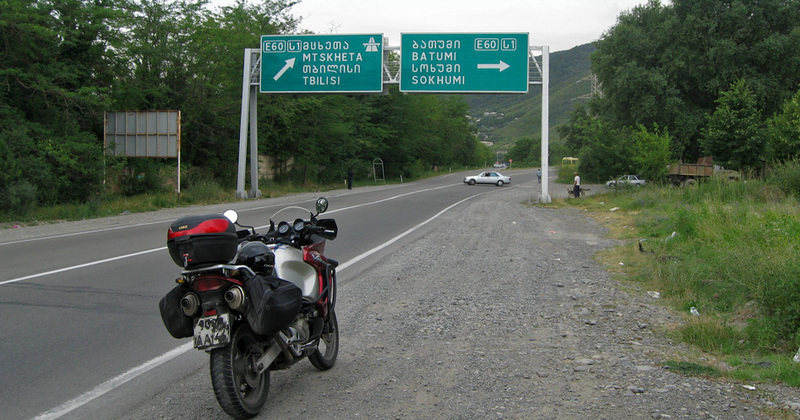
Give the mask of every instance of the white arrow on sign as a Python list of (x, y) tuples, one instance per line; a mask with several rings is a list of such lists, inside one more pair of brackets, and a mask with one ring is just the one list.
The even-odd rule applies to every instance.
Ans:
[(477, 64), (477, 68), (480, 69), (498, 69), (500, 73), (511, 66), (501, 60), (498, 64)]
[(293, 58), (285, 60), (286, 63), (283, 67), (273, 78), (276, 81), (289, 69), (294, 67), (296, 59), (297, 58)]

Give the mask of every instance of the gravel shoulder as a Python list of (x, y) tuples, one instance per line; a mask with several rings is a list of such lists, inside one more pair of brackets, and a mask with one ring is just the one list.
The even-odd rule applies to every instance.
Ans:
[[(335, 368), (320, 373), (305, 361), (286, 371), (273, 372), (268, 404), (258, 418), (401, 419), (521, 419), (604, 418), (611, 419), (672, 418), (754, 419), (765, 418), (798, 418), (796, 408), (800, 406), (799, 390), (778, 385), (746, 384), (679, 375), (660, 366), (664, 360), (677, 360), (693, 351), (658, 334), (664, 325), (681, 321), (641, 290), (617, 284), (594, 258), (596, 251), (619, 244), (605, 237), (605, 229), (575, 209), (548, 209), (524, 204), (535, 191), (521, 186), (467, 202), (457, 216), (444, 221), (440, 228), (409, 245), (401, 247), (380, 263), (354, 277), (343, 271), (337, 309), (341, 331), (341, 348)], [(205, 366), (181, 379), (174, 387), (126, 413), (125, 419), (227, 418), (215, 402)]]

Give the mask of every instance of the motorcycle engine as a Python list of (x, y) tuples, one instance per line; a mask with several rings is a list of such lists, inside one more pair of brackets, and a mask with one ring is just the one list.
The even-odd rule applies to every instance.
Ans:
[(290, 333), (289, 342), (294, 344), (291, 345), (295, 354), (301, 354), (303, 346), (307, 341), (310, 335), (309, 326), (305, 319), (301, 317), (297, 317), (288, 327)]

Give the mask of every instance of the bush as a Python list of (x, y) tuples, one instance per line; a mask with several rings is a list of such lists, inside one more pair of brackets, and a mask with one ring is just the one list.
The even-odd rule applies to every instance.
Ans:
[(122, 195), (128, 197), (148, 193), (153, 193), (164, 192), (166, 188), (164, 180), (160, 174), (161, 171), (159, 162), (148, 158), (133, 158), (128, 160), (127, 173), (121, 176), (120, 181), (120, 191)]
[(194, 182), (185, 192), (185, 197), (189, 202), (196, 203), (209, 203), (214, 202), (225, 196), (230, 196), (230, 192), (223, 191), (219, 184), (214, 181), (208, 181), (202, 182)]
[(572, 184), (574, 177), (574, 172), (578, 172), (578, 165), (562, 165), (558, 167), (558, 181), (562, 182), (566, 182)]
[(767, 177), (767, 182), (776, 186), (782, 190), (785, 194), (800, 197), (800, 160), (795, 159), (777, 165), (768, 172)]
[(763, 310), (767, 313), (766, 318), (767, 323), (774, 332), (774, 335), (790, 345), (791, 348), (796, 348), (800, 343), (800, 278), (796, 277), (794, 278), (784, 278), (778, 279), (770, 284), (768, 288), (765, 288), (762, 300), (763, 304)]
[(38, 202), (38, 192), (37, 187), (25, 179), (12, 182), (7, 188), (5, 192), (0, 192), (8, 200), (0, 200), (0, 210), (16, 213), (25, 213), (35, 207)]

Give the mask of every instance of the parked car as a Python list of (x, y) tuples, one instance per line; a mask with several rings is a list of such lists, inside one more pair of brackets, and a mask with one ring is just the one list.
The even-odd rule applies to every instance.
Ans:
[(626, 185), (638, 186), (642, 186), (646, 184), (646, 180), (642, 179), (637, 175), (624, 175), (619, 177), (615, 180), (611, 180), (606, 182), (606, 186), (611, 187), (621, 186)]
[(490, 171), (486, 171), (474, 176), (466, 176), (463, 181), (465, 183), (469, 185), (482, 184), (494, 184), (498, 186), (502, 186), (505, 184), (511, 184), (511, 177), (503, 175), (497, 172)]

